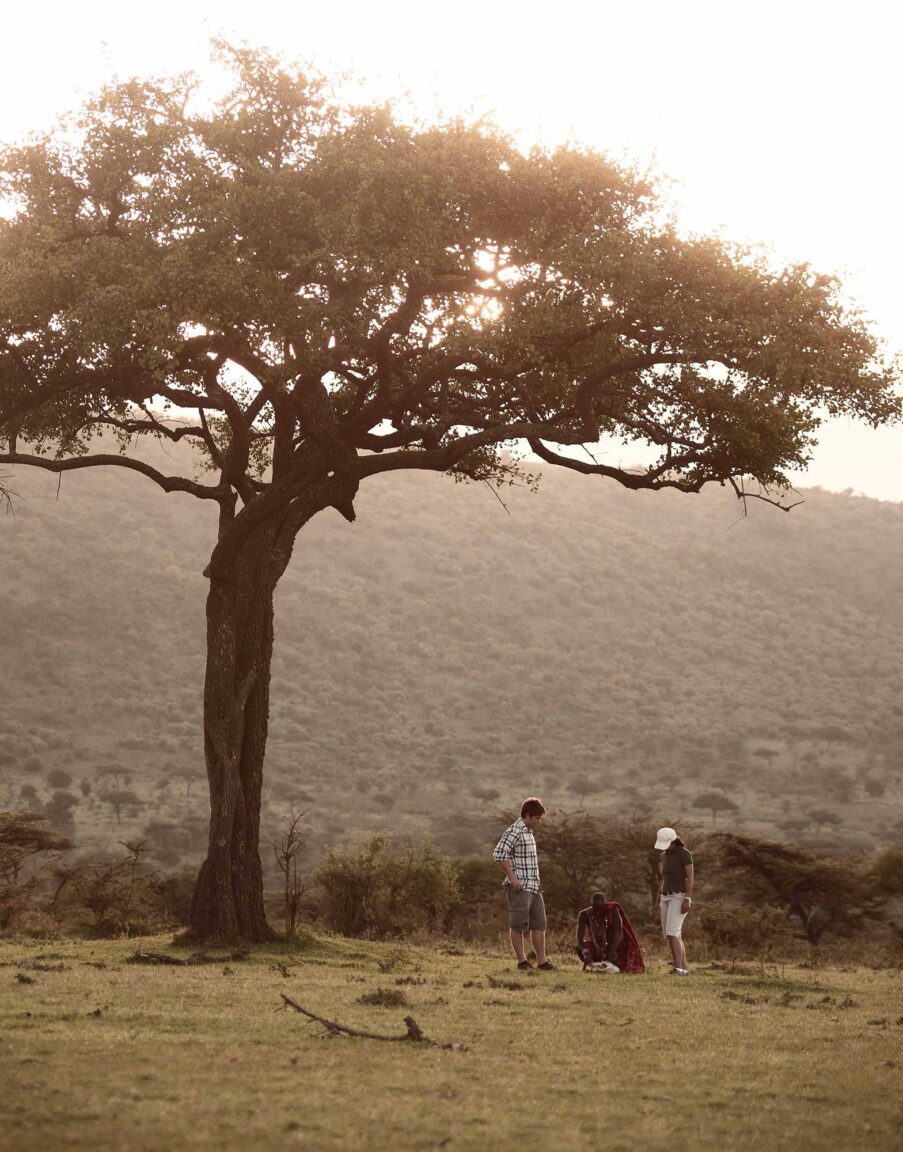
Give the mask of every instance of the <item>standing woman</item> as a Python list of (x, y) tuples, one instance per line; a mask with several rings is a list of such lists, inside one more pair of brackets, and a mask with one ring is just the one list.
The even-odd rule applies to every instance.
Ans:
[(673, 964), (670, 974), (687, 977), (686, 953), (682, 938), (682, 924), (690, 910), (694, 881), (694, 868), (692, 855), (673, 828), (665, 827), (658, 830), (654, 849), (663, 850), (658, 900), (653, 909), (653, 915), (661, 917), (662, 931), (670, 946)]

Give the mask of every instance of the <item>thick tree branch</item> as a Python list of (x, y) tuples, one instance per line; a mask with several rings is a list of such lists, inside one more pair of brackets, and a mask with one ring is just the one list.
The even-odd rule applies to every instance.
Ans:
[(242, 345), (238, 339), (222, 333), (207, 333), (187, 338), (180, 350), (177, 359), (182, 365), (187, 365), (210, 352), (223, 359), (227, 359), (243, 369), (261, 385), (270, 382), (274, 370), (271, 365)]
[(142, 461), (111, 454), (104, 454), (57, 460), (15, 452), (0, 454), (0, 463), (37, 467), (55, 473), (59, 473), (93, 467), (112, 466), (134, 471), (152, 480), (166, 492), (184, 492), (201, 499), (220, 501), (228, 494), (228, 489), (220, 485), (214, 487), (199, 484), (181, 477), (167, 476)]
[(154, 386), (154, 393), (163, 397), (180, 407), (192, 409), (204, 408), (216, 411), (223, 411), (223, 404), (205, 393), (194, 392), (188, 389), (176, 388), (170, 385), (159, 384)]
[(177, 442), (184, 438), (189, 437), (204, 440), (202, 429), (195, 426), (184, 426), (170, 427), (149, 414), (149, 418), (145, 420), (134, 419), (130, 420), (121, 419), (106, 415), (98, 416), (87, 421), (85, 426), (101, 425), (111, 427), (131, 435), (159, 435), (173, 442)]
[(701, 477), (693, 481), (682, 478), (672, 478), (667, 475), (675, 469), (696, 462), (699, 458), (693, 454), (674, 457), (658, 466), (644, 472), (632, 473), (625, 470), (598, 463), (591, 463), (581, 460), (562, 456), (549, 450), (539, 439), (529, 437), (528, 442), (532, 451), (544, 461), (553, 465), (576, 471), (583, 475), (597, 475), (614, 479), (625, 487), (636, 490), (647, 489), (675, 488), (685, 492), (698, 492), (706, 482), (717, 478), (713, 475)]

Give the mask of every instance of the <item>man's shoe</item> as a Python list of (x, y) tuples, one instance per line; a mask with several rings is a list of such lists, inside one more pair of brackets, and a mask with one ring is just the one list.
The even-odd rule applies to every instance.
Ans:
[(537, 965), (538, 970), (545, 971), (552, 971), (556, 970), (554, 965), (549, 962), (550, 961), (546, 961), (541, 964)]
[(516, 968), (520, 971), (530, 971), (534, 969), (534, 966), (527, 960), (518, 963)]
[(678, 976), (688, 976), (690, 972), (686, 969), (676, 967), (671, 969), (670, 974)]

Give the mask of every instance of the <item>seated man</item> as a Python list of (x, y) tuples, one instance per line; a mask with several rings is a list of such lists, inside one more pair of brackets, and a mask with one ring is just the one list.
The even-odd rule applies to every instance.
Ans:
[(597, 892), (593, 894), (591, 906), (580, 911), (576, 930), (577, 952), (584, 964), (584, 970), (592, 966), (597, 971), (611, 971), (601, 966), (607, 964), (612, 965), (622, 972), (642, 973), (644, 969), (641, 950), (634, 931), (621, 906), (616, 901), (607, 901), (603, 893)]

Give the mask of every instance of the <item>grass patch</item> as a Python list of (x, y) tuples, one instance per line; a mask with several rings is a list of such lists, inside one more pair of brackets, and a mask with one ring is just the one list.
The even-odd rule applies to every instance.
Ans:
[(405, 1006), (409, 1002), (405, 993), (401, 988), (386, 989), (378, 988), (370, 992), (364, 994), (358, 998), (358, 1003), (362, 1004), (389, 1008)]
[[(238, 962), (171, 965), (127, 963), (136, 950), (190, 956), (165, 940), (55, 943), (52, 958), (36, 947), (0, 941), (0, 1150), (239, 1152), (257, 1147), (277, 1152), (304, 1148), (327, 1152), (436, 1149), (471, 1152), (509, 1145), (513, 1132), (559, 1151), (670, 1152), (679, 1145), (700, 1152), (818, 1152), (867, 1146), (883, 1152), (900, 1147), (903, 1041), (897, 972), (857, 970), (783, 968), (767, 972), (705, 969), (682, 981), (669, 978), (663, 957), (651, 957), (649, 974), (598, 980), (562, 954), (555, 982), (499, 976), (501, 954), (405, 947), (403, 957), (388, 946), (323, 937), (307, 939), (301, 953), (285, 945), (264, 946)], [(467, 1052), (330, 1035), (320, 1025), (279, 1009), (283, 991), (312, 1011), (346, 1026), (387, 1035), (404, 1034), (407, 1014), (434, 1040), (466, 1045)], [(387, 988), (386, 973), (401, 967), (416, 971)], [(525, 1119), (525, 1100), (540, 1107), (540, 1119)]]

